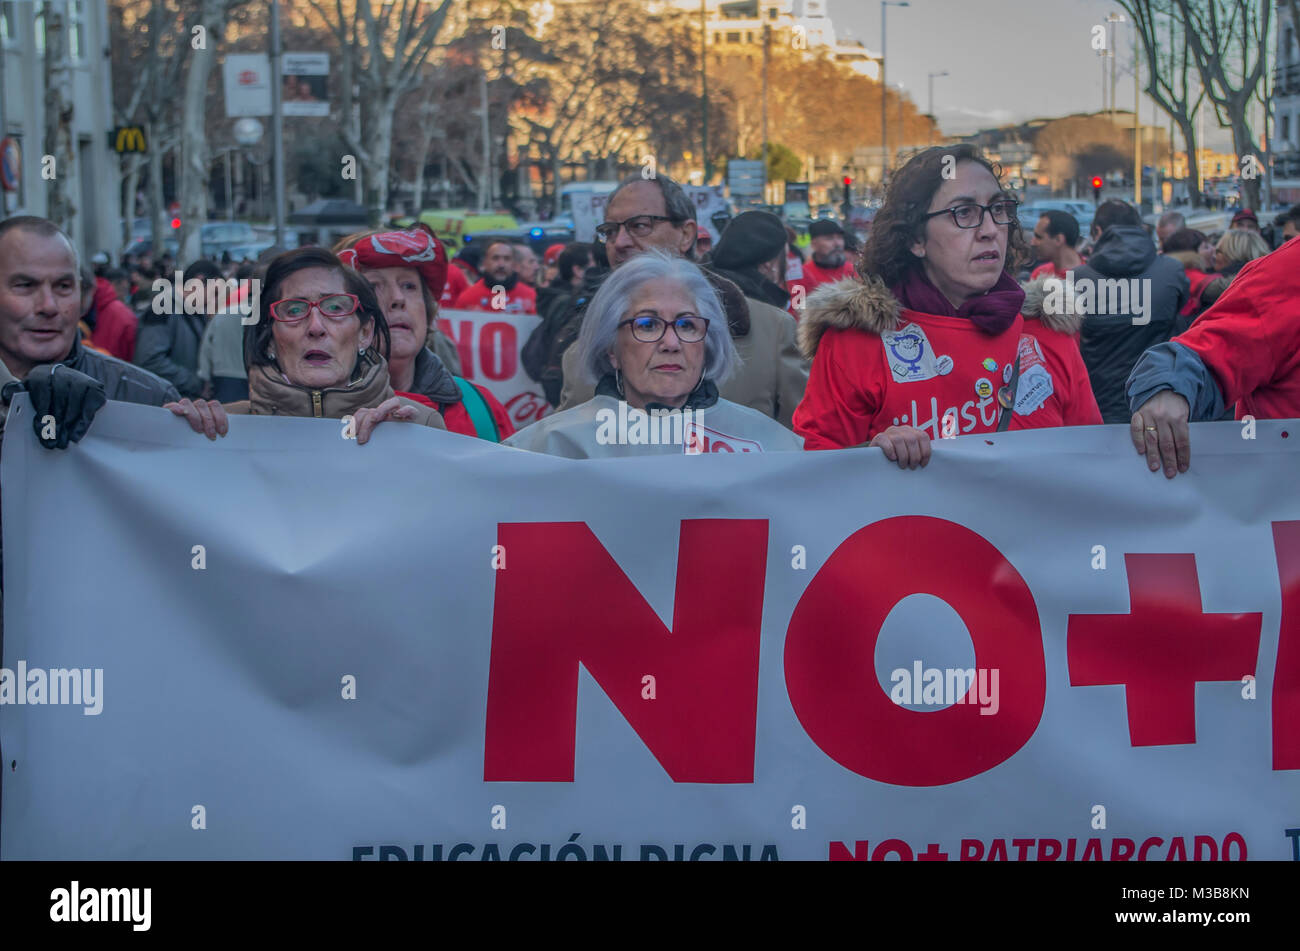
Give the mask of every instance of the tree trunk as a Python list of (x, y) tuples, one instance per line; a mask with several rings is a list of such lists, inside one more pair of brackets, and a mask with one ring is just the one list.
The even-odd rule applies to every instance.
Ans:
[(149, 170), (148, 203), (152, 233), (151, 244), (152, 248), (151, 257), (156, 261), (164, 251), (163, 241), (167, 225), (165, 218), (165, 203), (163, 187), (163, 170), (162, 125), (151, 120), (147, 124), (147, 141), (150, 146), (148, 154)]
[(395, 102), (388, 98), (377, 103), (372, 118), (370, 141), (371, 158), (366, 188), (366, 206), (369, 214), (371, 227), (380, 227), (387, 204)]
[(131, 241), (132, 234), (132, 224), (136, 214), (135, 202), (139, 179), (139, 174), (142, 160), (139, 154), (133, 153), (127, 158), (127, 171), (124, 182), (121, 206), (121, 214), (123, 222), (122, 242), (124, 246)]
[[(1197, 151), (1199, 147), (1194, 121), (1189, 117), (1177, 114), (1174, 118), (1182, 134), (1188, 159), (1188, 170), (1187, 175), (1189, 194), (1193, 207), (1201, 207), (1203, 203), (1199, 163), (1197, 159)], [(1171, 173), (1173, 159), (1171, 155)]]
[[(70, 82), (66, 45), (66, 0), (46, 3), (44, 10), (45, 42), (44, 153), (54, 159), (53, 176), (47, 180), (47, 218), (72, 235), (75, 210), (69, 198), (67, 184), (74, 173), (74, 154), (72, 148), (71, 124), (74, 108), (68, 87)], [(42, 158), (42, 178), (46, 161)]]
[(208, 216), (208, 179), (210, 159), (205, 124), (208, 80), (215, 61), (217, 38), (226, 8), (226, 0), (203, 0), (200, 22), (207, 34), (202, 48), (191, 49), (184, 87), (181, 139), (181, 166), (179, 180), (181, 211), (180, 247), (178, 263), (189, 264), (201, 256), (201, 226)]

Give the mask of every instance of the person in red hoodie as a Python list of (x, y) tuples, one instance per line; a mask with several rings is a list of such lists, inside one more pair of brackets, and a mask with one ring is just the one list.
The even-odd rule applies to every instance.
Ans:
[(508, 313), (536, 314), (536, 293), (533, 288), (519, 279), (516, 273), (512, 245), (506, 241), (493, 241), (485, 248), (481, 265), (482, 278), (463, 292), (456, 300), (454, 309), (476, 311), (498, 311)]
[(394, 394), (421, 402), (439, 411), (449, 431), (499, 442), (513, 434), (514, 428), (503, 405), (485, 389), (451, 373), (433, 349), (437, 299), (443, 289), (449, 267), (443, 245), (427, 230), (367, 233), (344, 240), (349, 246), (336, 252), (343, 264), (357, 271), (373, 288), (389, 329), (389, 344), (376, 343), (386, 361)]
[(933, 147), (914, 156), (896, 175), (858, 263), (861, 277), (819, 287), (810, 297), (799, 331), (800, 346), (813, 363), (807, 390), (792, 422), (809, 450), (875, 445), (903, 469), (928, 464), (933, 438), (1060, 425), (1094, 424), (1100, 421), (1081, 362), (1055, 352), (1068, 333), (1053, 338), (1026, 328), (1019, 311), (1026, 295), (1008, 272), (1027, 252), (1016, 215), (1016, 203), (1002, 187), (991, 164), (971, 145)]
[(111, 282), (104, 277), (97, 277), (95, 281), (95, 287), (93, 299), (96, 317), (92, 341), (95, 347), (115, 357), (129, 362), (133, 359), (139, 319), (129, 306), (120, 300)]
[(1134, 446), (1153, 472), (1163, 468), (1167, 479), (1187, 470), (1190, 464), (1189, 422), (1220, 419), (1226, 408), (1236, 403), (1236, 418), (1277, 419), (1300, 418), (1300, 242), (1290, 240), (1275, 252), (1244, 265), (1222, 296), (1183, 333), (1144, 352), (1127, 380), (1127, 395), (1133, 414), (1129, 430)]

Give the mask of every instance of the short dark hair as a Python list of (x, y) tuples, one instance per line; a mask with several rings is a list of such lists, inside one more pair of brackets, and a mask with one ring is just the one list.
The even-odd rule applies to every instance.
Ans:
[(280, 287), (289, 276), (299, 271), (312, 268), (320, 268), (339, 272), (343, 277), (345, 290), (358, 298), (358, 315), (362, 326), (373, 320), (375, 330), (373, 347), (381, 354), (387, 354), (391, 347), (391, 334), (376, 295), (368, 282), (355, 271), (344, 266), (334, 253), (324, 248), (315, 246), (290, 250), (279, 255), (270, 262), (266, 269), (261, 290), (258, 323), (246, 327), (244, 339), (244, 355), (246, 368), (262, 365), (274, 365), (276, 361), (267, 354), (267, 347), (272, 339), (274, 323), (270, 313), (271, 304), (276, 300)]
[(1119, 199), (1112, 198), (1103, 202), (1097, 207), (1093, 221), (1093, 227), (1105, 232), (1109, 228), (1115, 226), (1136, 226), (1141, 227), (1144, 223), (1138, 211), (1130, 204)]
[(1296, 204), (1281, 212), (1274, 220), (1274, 226), (1281, 230), (1288, 222), (1294, 223), (1300, 228), (1300, 204)]
[(503, 245), (509, 248), (513, 258), (515, 243), (505, 238), (494, 238), (486, 241), (482, 245), (482, 255), (484, 258), (490, 254), (493, 247), (499, 245)]
[(1199, 251), (1201, 244), (1206, 243), (1207, 239), (1204, 234), (1194, 229), (1182, 228), (1172, 234), (1162, 242), (1161, 251), (1166, 254), (1190, 251), (1194, 252)]
[(1040, 217), (1047, 219), (1047, 232), (1050, 237), (1063, 236), (1068, 247), (1074, 248), (1079, 241), (1080, 231), (1078, 222), (1073, 215), (1065, 211), (1056, 209), (1051, 209), (1043, 212)]
[(80, 253), (76, 245), (65, 231), (47, 219), (36, 216), (24, 215), (19, 215), (6, 218), (0, 222), (0, 240), (11, 230), (18, 229), (34, 233), (42, 237), (62, 237), (71, 248), (78, 268), (80, 271)]
[(579, 268), (586, 269), (592, 261), (592, 250), (591, 245), (583, 242), (572, 242), (564, 247), (557, 259), (558, 275), (559, 280), (567, 284), (571, 282), (575, 271)]
[(221, 270), (215, 263), (208, 259), (200, 258), (191, 263), (183, 272), (182, 280), (187, 283), (194, 279), (207, 280), (224, 278)]
[(102, 276), (110, 283), (123, 280), (128, 280), (129, 276), (127, 272), (120, 268), (111, 266), (104, 269)]

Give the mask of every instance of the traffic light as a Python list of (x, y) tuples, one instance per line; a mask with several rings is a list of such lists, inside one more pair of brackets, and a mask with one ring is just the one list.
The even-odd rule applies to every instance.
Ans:
[(853, 178), (847, 175), (843, 177), (843, 200), (842, 202), (844, 213), (847, 216), (851, 207), (851, 193)]
[(1091, 181), (1094, 195), (1094, 203), (1099, 204), (1100, 197), (1103, 185), (1103, 179), (1099, 176), (1094, 176)]
[(173, 230), (181, 228), (181, 219), (178, 217), (173, 217), (170, 223)]

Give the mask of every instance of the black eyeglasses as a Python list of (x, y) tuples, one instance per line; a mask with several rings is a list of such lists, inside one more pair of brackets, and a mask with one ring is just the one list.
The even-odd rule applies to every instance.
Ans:
[(637, 215), (623, 221), (606, 221), (594, 229), (597, 239), (603, 244), (615, 238), (621, 228), (626, 227), (631, 237), (642, 238), (647, 236), (654, 230), (655, 222), (662, 221), (674, 222), (677, 220), (668, 216), (652, 215)]
[(923, 218), (928, 219), (947, 214), (951, 215), (957, 227), (963, 229), (976, 229), (982, 225), (985, 212), (989, 212), (995, 225), (1008, 225), (1017, 220), (1016, 213), (1019, 202), (1012, 199), (998, 199), (986, 206), (972, 202), (964, 203), (926, 214)]
[(620, 322), (619, 326), (630, 325), (633, 337), (640, 342), (652, 343), (661, 340), (666, 332), (667, 326), (671, 323), (678, 340), (682, 343), (692, 343), (701, 341), (705, 338), (710, 319), (694, 315), (681, 315), (669, 321), (657, 316), (649, 315), (639, 315)]

